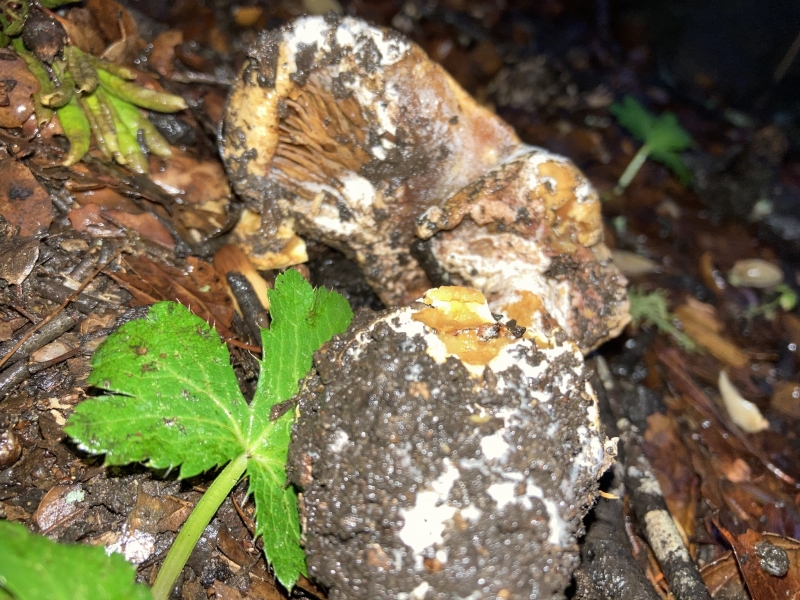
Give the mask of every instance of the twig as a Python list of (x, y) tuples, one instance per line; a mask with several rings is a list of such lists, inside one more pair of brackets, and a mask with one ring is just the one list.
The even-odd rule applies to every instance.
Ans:
[(51, 313), (22, 336), (22, 337), (0, 361), (0, 368), (8, 361), (27, 340), (49, 322), (57, 315), (86, 288), (86, 287), (101, 271), (118, 257), (122, 250), (120, 247), (110, 258), (95, 269), (81, 284), (75, 291), (71, 294)]
[(778, 65), (774, 73), (773, 80), (774, 84), (780, 82), (794, 61), (800, 49), (800, 33), (799, 31), (790, 47)]
[(610, 376), (607, 367), (599, 370), (602, 378), (604, 370), (607, 375), (603, 382), (610, 408), (617, 422), (621, 444), (619, 459), (625, 470), (625, 486), (628, 491), (638, 521), (663, 571), (671, 592), (677, 600), (712, 600), (701, 576), (684, 543), (679, 531), (668, 510), (660, 485), (655, 477), (651, 466), (642, 448), (642, 439), (639, 430), (627, 417), (625, 408), (628, 404), (623, 396), (625, 392), (606, 379)]

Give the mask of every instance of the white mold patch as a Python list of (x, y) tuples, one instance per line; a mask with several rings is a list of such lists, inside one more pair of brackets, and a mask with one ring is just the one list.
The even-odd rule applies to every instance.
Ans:
[(332, 452), (337, 453), (341, 453), (347, 445), (349, 443), (350, 439), (347, 433), (341, 430), (336, 430), (333, 440), (329, 446)]
[(446, 502), (453, 485), (460, 475), (459, 470), (447, 459), (443, 459), (445, 470), (430, 486), (434, 489), (418, 492), (414, 506), (409, 509), (402, 509), (399, 514), (404, 520), (404, 524), (398, 533), (398, 537), (414, 551), (415, 567), (419, 571), (423, 565), (423, 551), (427, 548), (443, 543), (443, 534), (446, 524), (453, 516), (457, 509)]
[(489, 460), (499, 460), (504, 463), (512, 449), (504, 438), (505, 429), (503, 428), (491, 435), (481, 438), (480, 445), (482, 451), (485, 457)]

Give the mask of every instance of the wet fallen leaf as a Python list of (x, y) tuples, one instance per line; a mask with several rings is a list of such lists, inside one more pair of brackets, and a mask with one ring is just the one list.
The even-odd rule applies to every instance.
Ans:
[(86, 6), (93, 14), (107, 44), (102, 56), (109, 61), (123, 64), (132, 60), (141, 41), (138, 36), (138, 28), (136, 23), (129, 11), (115, 0), (88, 0)]
[(170, 29), (158, 35), (153, 42), (150, 57), (148, 62), (156, 72), (168, 79), (174, 74), (174, 69), (175, 47), (183, 42), (183, 34), (180, 30), (174, 29)]
[(222, 214), (222, 207), (231, 199), (231, 191), (221, 164), (217, 159), (199, 159), (184, 152), (176, 151), (170, 161), (163, 165), (163, 169), (153, 171), (152, 180), (168, 193), (180, 196), (185, 202), (194, 206)]
[(211, 325), (227, 340), (235, 337), (230, 328), (233, 317), (233, 308), (225, 286), (211, 264), (190, 256), (187, 261), (187, 268), (183, 270), (154, 262), (145, 256), (127, 258), (125, 261), (127, 273), (115, 273), (112, 277), (136, 297), (135, 305), (148, 305), (163, 300), (176, 301), (188, 307)]
[(0, 127), (11, 128), (21, 127), (33, 113), (34, 109), (32, 94), (39, 92), (40, 86), (36, 79), (27, 68), (25, 61), (9, 49), (0, 49), (0, 118)]
[(13, 237), (0, 242), (0, 278), (13, 285), (20, 285), (30, 274), (39, 256), (39, 241), (35, 239), (28, 239), (17, 237)]
[(164, 225), (152, 214), (148, 212), (140, 212), (134, 213), (126, 211), (116, 210), (111, 209), (102, 211), (103, 215), (108, 217), (113, 222), (126, 228), (137, 232), (143, 237), (171, 250), (175, 248), (175, 243), (172, 236)]
[(217, 538), (217, 546), (230, 560), (240, 566), (245, 566), (253, 562), (253, 557), (246, 552), (239, 541), (233, 536), (227, 526), (224, 525), (219, 528)]
[(53, 209), (49, 194), (38, 182), (25, 164), (10, 157), (4, 150), (0, 150), (0, 213), (11, 224), (19, 227), (19, 235), (26, 237), (33, 236), (46, 232), (53, 220)]
[(67, 33), (71, 43), (83, 51), (93, 55), (98, 55), (102, 52), (106, 45), (102, 37), (97, 20), (90, 9), (82, 7), (74, 7), (67, 10), (65, 18), (57, 15), (56, 17), (64, 28)]
[(795, 382), (783, 381), (775, 384), (773, 394), (770, 401), (773, 408), (783, 414), (800, 420), (800, 383)]
[(781, 599), (794, 600), (800, 597), (800, 542), (774, 535), (764, 535), (750, 529), (745, 534), (734, 534), (717, 523), (719, 530), (732, 547), (742, 576), (749, 591), (754, 600)]
[(85, 493), (80, 485), (59, 484), (50, 489), (42, 499), (32, 518), (42, 533), (47, 534), (53, 532), (58, 528), (63, 528), (77, 519), (85, 510), (81, 503), (85, 497)]
[(81, 207), (73, 208), (68, 215), (70, 222), (75, 230), (79, 232), (88, 232), (95, 237), (115, 237), (124, 235), (121, 229), (112, 225), (102, 216), (101, 207), (94, 203), (90, 203)]
[(694, 536), (696, 499), (695, 483), (696, 477), (690, 456), (683, 441), (677, 422), (668, 415), (656, 413), (647, 418), (648, 427), (644, 435), (644, 449), (650, 460), (662, 490), (669, 512), (689, 538)]
[(712, 598), (723, 598), (727, 600), (751, 600), (745, 589), (733, 552), (729, 552), (704, 566), (700, 572)]

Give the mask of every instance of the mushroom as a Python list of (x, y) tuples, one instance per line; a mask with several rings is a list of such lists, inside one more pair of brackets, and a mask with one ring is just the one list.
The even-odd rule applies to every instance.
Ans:
[(287, 465), (289, 478), (301, 491), (301, 518), (310, 577), (325, 586), (331, 599), (509, 598), (561, 598), (580, 559), (576, 540), (582, 519), (597, 497), (597, 479), (613, 461), (617, 440), (607, 440), (601, 433), (596, 399), (578, 346), (558, 330), (551, 333), (496, 321), (483, 295), (475, 290), (451, 286), (428, 290), (421, 303), (380, 313), (360, 312), (349, 332), (337, 337), (314, 356), (317, 374), (305, 379)]
[(408, 304), (433, 285), (448, 283), (475, 287), (486, 293), (491, 311), (512, 317), (525, 326), (555, 321), (586, 352), (619, 333), (629, 319), (624, 278), (614, 266), (603, 240), (599, 198), (589, 182), (569, 160), (536, 147), (522, 144), (510, 126), (473, 100), (440, 66), (429, 59), (423, 50), (396, 32), (371, 26), (350, 17), (303, 17), (280, 29), (261, 33), (228, 100), (222, 133), (222, 154), (235, 190), (248, 206), (234, 235), (259, 269), (281, 267), (306, 258), (298, 233), (335, 247), (356, 261), (386, 306)]

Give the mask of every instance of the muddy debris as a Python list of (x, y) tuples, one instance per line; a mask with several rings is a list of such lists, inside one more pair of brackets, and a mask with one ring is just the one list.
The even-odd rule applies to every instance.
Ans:
[(318, 352), (315, 361), (318, 373), (306, 380), (288, 463), (290, 478), (302, 491), (301, 512), (310, 577), (329, 589), (329, 598), (560, 598), (580, 560), (577, 537), (582, 531), (581, 521), (597, 496), (597, 480), (614, 459), (616, 444), (601, 433), (596, 399), (579, 348), (557, 327), (551, 332), (495, 321), (482, 293), (453, 285), (428, 291), (422, 304), (378, 313), (362, 311), (351, 329)]

